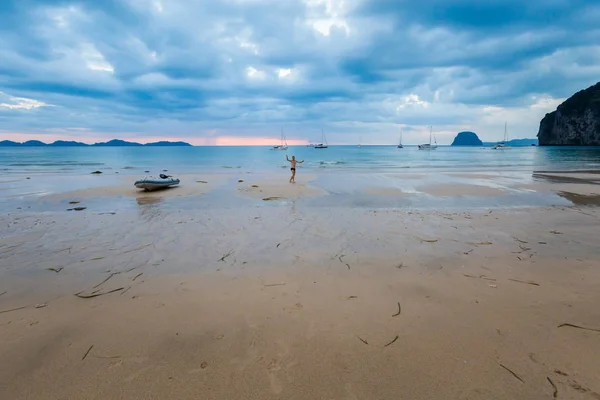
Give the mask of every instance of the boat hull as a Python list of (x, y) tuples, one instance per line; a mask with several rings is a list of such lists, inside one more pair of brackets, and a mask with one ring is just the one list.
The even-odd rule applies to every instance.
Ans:
[(178, 185), (181, 181), (178, 179), (174, 179), (171, 178), (167, 179), (144, 179), (136, 181), (134, 184), (135, 188), (143, 189), (147, 191), (152, 191), (164, 189), (174, 186)]

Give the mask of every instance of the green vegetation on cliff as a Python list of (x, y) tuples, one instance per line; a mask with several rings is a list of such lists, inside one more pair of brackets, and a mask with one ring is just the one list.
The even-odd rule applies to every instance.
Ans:
[(592, 86), (575, 94), (560, 105), (558, 107), (556, 111), (547, 114), (540, 123), (540, 128), (538, 134), (539, 144), (542, 146), (558, 146), (562, 145), (581, 146), (600, 146), (600, 82)]

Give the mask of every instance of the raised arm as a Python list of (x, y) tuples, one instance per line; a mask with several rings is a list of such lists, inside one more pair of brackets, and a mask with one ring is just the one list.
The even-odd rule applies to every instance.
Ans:
[(303, 163), (305, 161), (303, 160), (299, 161), (296, 162), (300, 163)]
[(286, 160), (289, 162), (290, 161), (287, 154), (286, 155)]

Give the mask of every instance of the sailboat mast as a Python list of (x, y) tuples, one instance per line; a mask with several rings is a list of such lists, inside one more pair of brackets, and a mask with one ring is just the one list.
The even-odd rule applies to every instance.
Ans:
[(432, 126), (430, 126), (430, 132), (429, 145), (431, 145), (432, 139)]
[(507, 130), (507, 122), (505, 121), (504, 137), (504, 141), (506, 142), (508, 141)]

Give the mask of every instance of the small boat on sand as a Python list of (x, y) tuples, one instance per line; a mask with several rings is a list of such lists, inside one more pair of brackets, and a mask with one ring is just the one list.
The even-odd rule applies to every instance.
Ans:
[(181, 181), (179, 179), (169, 176), (161, 174), (159, 178), (150, 177), (139, 180), (137, 180), (134, 184), (136, 188), (143, 189), (147, 191), (151, 191), (163, 189), (178, 185)]

